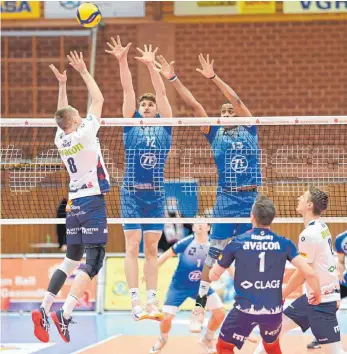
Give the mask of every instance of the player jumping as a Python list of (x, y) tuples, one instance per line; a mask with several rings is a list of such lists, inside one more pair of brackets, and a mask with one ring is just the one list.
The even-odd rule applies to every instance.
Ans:
[[(218, 173), (217, 197), (213, 212), (213, 217), (248, 217), (257, 194), (257, 186), (261, 184), (261, 177), (257, 131), (255, 126), (237, 126), (229, 127), (213, 126), (204, 131), (206, 137), (212, 149)], [(208, 291), (210, 287), (209, 272), (214, 263), (221, 253), (225, 246), (229, 237), (243, 233), (251, 228), (251, 224), (243, 224), (228, 223), (212, 225), (212, 231), (210, 239), (211, 244), (202, 274), (202, 278), (190, 325), (190, 331), (196, 333), (201, 331), (204, 318), (204, 309), (206, 305)], [(251, 113), (231, 87), (214, 73), (214, 60), (210, 61), (208, 54), (206, 60), (201, 53), (198, 57), (203, 69), (195, 69), (216, 84), (230, 103), (224, 104), (221, 109), (221, 117), (252, 117)], [(158, 56), (158, 65), (162, 74), (173, 83), (174, 87), (186, 103), (193, 108), (195, 117), (208, 117), (205, 110), (178, 78), (174, 71), (174, 62), (168, 63), (163, 56)]]
[[(123, 185), (121, 189), (121, 218), (150, 218), (165, 217), (164, 170), (165, 163), (171, 146), (172, 138), (172, 127), (124, 127), (124, 136), (126, 163)], [(158, 245), (164, 226), (163, 224), (123, 224), (126, 241), (125, 272), (131, 296), (133, 319), (138, 320), (147, 318), (161, 320), (163, 317), (159, 310), (156, 298), (158, 270), (157, 260), (158, 252)], [(111, 50), (105, 50), (116, 57), (119, 63), (121, 83), (123, 88), (123, 118), (149, 118), (172, 117), (172, 110), (167, 97), (164, 83), (154, 64), (155, 56), (158, 48), (152, 51), (152, 46), (144, 46), (144, 51), (137, 48), (143, 56), (135, 58), (144, 63), (148, 68), (155, 91), (155, 95), (148, 93), (138, 97), (139, 106), (136, 110), (136, 102), (131, 73), (128, 64), (127, 56), (131, 43), (123, 48), (119, 37), (117, 35), (117, 41), (112, 38), (112, 44), (107, 43)], [(139, 247), (143, 231), (144, 237), (144, 247), (145, 257), (144, 270), (147, 292), (147, 305), (144, 311), (140, 299), (138, 281), (138, 263)]]
[(69, 295), (61, 309), (52, 312), (51, 316), (64, 342), (70, 342), (69, 327), (71, 320), (71, 314), (78, 301), (82, 296), (86, 288), (102, 267), (108, 235), (105, 199), (104, 194), (110, 190), (109, 177), (101, 153), (99, 141), (97, 135), (100, 125), (100, 120), (104, 99), (102, 94), (94, 79), (89, 73), (83, 60), (82, 53), (72, 52), (67, 57), (71, 66), (79, 72), (87, 87), (91, 98), (91, 104), (86, 118), (82, 119), (76, 109), (68, 105), (66, 86), (67, 77), (65, 70), (62, 75), (53, 65), (49, 65), (59, 82), (58, 110), (54, 114), (58, 127), (55, 139), (55, 144), (66, 167), (70, 177), (69, 192), (69, 208), (66, 219), (67, 239), (67, 254), (60, 267), (56, 269), (49, 283), (47, 292), (39, 309), (32, 312), (32, 319), (34, 323), (34, 334), (41, 342), (49, 342), (49, 325), (48, 314), (56, 296), (62, 287), (65, 281), (79, 266), (84, 252), (86, 253), (86, 263), (81, 271), (77, 274), (71, 287)]
[(303, 257), (299, 255), (295, 245), (289, 240), (276, 234), (270, 230), (270, 226), (275, 216), (275, 207), (271, 200), (262, 196), (255, 201), (251, 213), (251, 221), (254, 228), (241, 235), (234, 237), (232, 242), (227, 245), (219, 259), (210, 272), (211, 281), (217, 281), (225, 270), (235, 261), (235, 288), (236, 294), (234, 307), (227, 316), (222, 326), (217, 343), (217, 354), (233, 354), (235, 346), (240, 350), (254, 328), (259, 326), (261, 336), (267, 353), (280, 354), (279, 334), (281, 329), (282, 319), (282, 283), (287, 259), (297, 268), (298, 273), (305, 277), (313, 292), (314, 296), (312, 303), (319, 304), (320, 300), (320, 285), (314, 270), (309, 266)]
[[(321, 346), (325, 354), (339, 354), (344, 353), (341, 343), (340, 335), (340, 331), (336, 315), (339, 306), (340, 296), (340, 292), (339, 281), (337, 273), (337, 265), (333, 254), (332, 241), (331, 235), (328, 226), (321, 220), (321, 216), (328, 206), (328, 196), (322, 191), (314, 187), (312, 187), (298, 198), (297, 212), (303, 216), (305, 228), (299, 236), (299, 251), (302, 256), (305, 257), (307, 262), (317, 274), (320, 282), (321, 292), (321, 303), (313, 306), (309, 302), (312, 291), (312, 285), (305, 282), (306, 294), (301, 296), (293, 302), (285, 309), (284, 314), (281, 335), (294, 328), (300, 327), (304, 333), (309, 327)], [(291, 294), (296, 288), (304, 283), (305, 279), (304, 275), (297, 270), (290, 279), (283, 291), (283, 297), (285, 298)], [(261, 353), (263, 349), (261, 345), (257, 348), (256, 353)]]
[[(171, 328), (173, 318), (184, 301), (188, 298), (195, 299), (198, 291), (199, 281), (201, 277), (201, 272), (208, 252), (209, 244), (208, 240), (210, 227), (208, 224), (195, 224), (193, 227), (194, 234), (186, 237), (178, 242), (171, 248), (161, 255), (157, 262), (160, 267), (163, 264), (170, 258), (179, 254), (179, 262), (168, 290), (164, 306), (163, 305), (164, 318), (160, 325), (160, 337), (149, 352), (152, 354), (159, 353), (168, 340), (168, 334)], [(219, 328), (224, 318), (224, 311), (222, 302), (219, 296), (211, 289), (209, 289), (207, 301), (207, 308), (213, 313), (209, 321), (205, 335), (201, 339), (201, 343), (205, 348), (208, 353), (215, 353), (215, 345), (213, 340), (215, 331)]]
[[(336, 237), (335, 244), (335, 248), (338, 255), (338, 276), (340, 284), (341, 299), (347, 298), (347, 272), (345, 268), (345, 261), (347, 253), (347, 230), (342, 233)], [(306, 346), (309, 349), (317, 349), (321, 348), (321, 347), (317, 339), (316, 339)]]

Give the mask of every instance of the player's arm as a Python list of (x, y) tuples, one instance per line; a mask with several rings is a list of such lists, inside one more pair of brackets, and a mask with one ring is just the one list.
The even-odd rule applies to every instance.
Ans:
[(199, 117), (208, 117), (207, 113), (203, 107), (195, 98), (189, 90), (184, 86), (180, 80), (176, 75), (174, 69), (174, 61), (168, 63), (164, 57), (161, 55), (157, 57), (158, 62), (155, 62), (159, 69), (161, 74), (172, 83), (178, 93), (187, 105), (193, 108), (194, 116)]
[(158, 49), (158, 47), (153, 50), (151, 43), (148, 47), (144, 44), (144, 50), (137, 48), (137, 49), (142, 55), (142, 57), (136, 57), (134, 58), (140, 61), (146, 65), (149, 71), (151, 79), (156, 95), (156, 102), (158, 109), (159, 114), (163, 117), (168, 118), (172, 118), (172, 109), (167, 97), (166, 90), (164, 83), (161, 77), (159, 72), (155, 66), (155, 55)]
[(161, 255), (158, 259), (158, 267), (162, 266), (167, 260), (175, 256), (176, 254), (173, 250), (171, 246), (170, 248)]
[(123, 89), (123, 105), (122, 109), (123, 117), (128, 118), (132, 118), (136, 110), (136, 100), (135, 93), (133, 85), (132, 76), (129, 68), (128, 63), (127, 55), (129, 50), (132, 43), (128, 43), (126, 47), (122, 47), (120, 39), (120, 36), (117, 36), (117, 42), (113, 37), (111, 38), (112, 44), (108, 42), (107, 43), (111, 50), (105, 50), (105, 52), (115, 56), (118, 60), (119, 64), (121, 84)]
[(228, 271), (229, 274), (234, 280), (235, 276), (235, 268), (236, 267), (232, 266), (230, 267), (229, 267), (227, 271)]
[(56, 77), (59, 83), (59, 89), (58, 100), (57, 109), (59, 109), (68, 105), (67, 90), (66, 86), (67, 80), (66, 70), (61, 74), (52, 63), (49, 67), (52, 70)]
[(337, 253), (338, 257), (338, 276), (340, 283), (345, 283), (344, 274), (346, 270), (345, 267), (345, 254), (343, 253)]
[(215, 74), (213, 66), (214, 66), (214, 60), (210, 61), (209, 54), (207, 54), (206, 60), (202, 54), (200, 54), (199, 59), (202, 69), (199, 68), (195, 69), (205, 77), (213, 81), (219, 88), (223, 93), (227, 100), (233, 105), (235, 112), (237, 116), (247, 117), (251, 117), (252, 115), (248, 109), (245, 105), (241, 100), (234, 90), (219, 77)]
[(93, 114), (100, 123), (100, 121), (104, 99), (102, 94), (97, 84), (94, 79), (90, 74), (87, 69), (86, 65), (83, 59), (83, 54), (80, 52), (79, 56), (75, 50), (74, 52), (70, 51), (70, 55), (67, 56), (69, 63), (75, 70), (79, 72), (86, 85), (90, 95), (91, 99), (91, 104), (89, 108), (88, 113)]
[(209, 273), (210, 280), (213, 281), (217, 281), (221, 276), (224, 272), (226, 270), (230, 267), (233, 262), (235, 258), (234, 256), (235, 250), (235, 244), (231, 242), (227, 244), (228, 245), (224, 248), (223, 252), (216, 263), (213, 266)]

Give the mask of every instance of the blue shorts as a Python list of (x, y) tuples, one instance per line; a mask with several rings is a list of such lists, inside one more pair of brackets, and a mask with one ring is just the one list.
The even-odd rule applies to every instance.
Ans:
[(83, 197), (72, 200), (71, 212), (67, 212), (66, 221), (66, 230), (67, 244), (106, 244), (108, 237), (107, 219), (105, 199), (104, 195), (96, 195), (94, 196)]
[(338, 322), (336, 317), (337, 307), (336, 301), (323, 303), (316, 305), (310, 305), (306, 295), (302, 295), (292, 303), (285, 309), (284, 314), (292, 320), (299, 326), (300, 326), (303, 332), (310, 328), (313, 334), (320, 344), (326, 344), (338, 342), (340, 341), (340, 332)]
[[(180, 307), (186, 299), (191, 298), (195, 300), (198, 294), (199, 289), (199, 283), (197, 283), (198, 286), (193, 288), (194, 289), (186, 288), (180, 289), (176, 287), (171, 283), (169, 287), (164, 305), (167, 306), (171, 306)], [(215, 292), (214, 290), (210, 288), (207, 297)]]
[(219, 337), (225, 342), (233, 344), (240, 350), (254, 328), (258, 325), (259, 327), (261, 336), (266, 343), (272, 343), (276, 341), (280, 333), (282, 325), (282, 313), (267, 315), (256, 315), (245, 313), (233, 308), (226, 317), (220, 331)]
[[(165, 194), (158, 195), (154, 190), (138, 190), (135, 192), (131, 192), (122, 186), (120, 195), (121, 203), (121, 218), (161, 218), (165, 217)], [(123, 231), (130, 230), (157, 231), (163, 231), (164, 227), (164, 224), (123, 224)]]
[[(214, 206), (213, 217), (248, 217), (249, 219), (253, 204), (257, 196), (257, 191), (243, 192), (237, 192), (229, 193), (219, 191), (217, 194), (217, 198)], [(247, 224), (242, 223), (238, 224), (234, 223), (219, 223), (217, 224), (212, 224), (212, 231), (210, 237), (212, 239), (217, 239), (224, 240), (233, 236), (239, 235), (253, 228), (252, 227), (251, 223)]]

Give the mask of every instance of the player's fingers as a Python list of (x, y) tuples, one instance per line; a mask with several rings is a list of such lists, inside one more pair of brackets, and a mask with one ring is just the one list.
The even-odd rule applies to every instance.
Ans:
[(83, 62), (83, 54), (84, 53), (80, 52), (80, 58)]
[(120, 37), (121, 36), (117, 35), (117, 44), (121, 46), (121, 42)]
[(144, 51), (138, 47), (136, 49), (142, 54), (144, 54)]
[(107, 50), (104, 51), (108, 53), (110, 54), (113, 54), (113, 51)]
[(66, 76), (66, 72), (67, 74), (66, 70), (64, 70), (63, 75)]
[(74, 54), (77, 60), (79, 60), (80, 59), (78, 55), (77, 51), (74, 51)]
[(210, 63), (209, 58), (209, 54), (207, 54), (206, 62), (209, 64)]
[(203, 59), (202, 54), (200, 54), (199, 57), (199, 61), (202, 66), (205, 64), (204, 57)]
[(114, 48), (108, 41), (107, 44), (109, 47), (109, 48), (114, 49)]
[(152, 44), (149, 44), (149, 52), (152, 52)]
[(170, 62), (170, 66), (174, 66), (175, 65), (175, 61), (171, 61), (173, 62)]
[(67, 54), (67, 58), (71, 64), (72, 60), (73, 61), (71, 57), (68, 55)]
[(214, 58), (211, 62), (212, 69), (214, 66)]
[(128, 44), (125, 49), (126, 49), (127, 52), (132, 44), (131, 42), (129, 43)]
[(70, 56), (72, 59), (72, 61), (75, 61), (76, 59), (72, 51), (70, 51)]
[(153, 52), (154, 56), (156, 54), (159, 48), (157, 46)]
[(155, 61), (154, 60), (154, 64), (160, 69), (162, 68), (162, 66), (159, 62)]
[(137, 60), (142, 61), (142, 58), (140, 57), (133, 57)]
[(114, 38), (112, 37), (111, 36), (111, 40), (114, 46), (117, 46), (118, 45)]
[(148, 52), (148, 49), (146, 43), (144, 46), (145, 52)]
[(198, 68), (195, 70), (200, 73), (204, 73), (202, 72), (204, 71)]

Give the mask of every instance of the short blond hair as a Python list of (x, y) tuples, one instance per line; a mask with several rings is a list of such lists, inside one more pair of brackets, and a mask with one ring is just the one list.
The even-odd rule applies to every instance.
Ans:
[(75, 110), (72, 106), (68, 105), (57, 110), (54, 117), (59, 127), (60, 128), (65, 131), (66, 129), (70, 128), (72, 124), (72, 120)]

